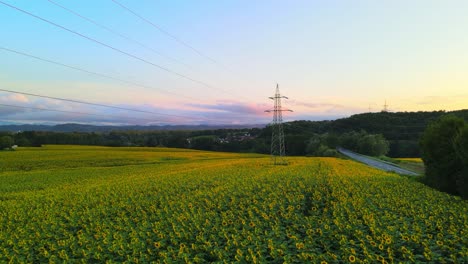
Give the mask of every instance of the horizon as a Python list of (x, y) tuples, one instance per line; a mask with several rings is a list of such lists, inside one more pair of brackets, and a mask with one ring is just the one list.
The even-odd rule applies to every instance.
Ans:
[[(301, 120), (332, 120), (366, 112), (380, 112), (386, 103), (392, 112), (433, 111), (452, 111), (468, 107), (467, 77), (465, 73), (468, 68), (468, 37), (464, 34), (468, 21), (463, 11), (468, 7), (468, 2), (408, 1), (379, 2), (365, 1), (350, 3), (336, 1), (326, 2), (296, 1), (290, 4), (279, 1), (249, 1), (163, 2), (122, 0), (69, 2), (61, 0), (16, 1), (0, 1), (0, 14), (5, 22), (0, 49), (0, 123), (75, 123), (95, 125), (225, 125), (268, 124), (272, 117), (263, 111), (272, 108), (273, 102), (268, 97), (273, 96), (277, 82), (282, 93), (290, 99), (283, 101), (283, 107), (295, 110), (284, 115), (284, 121)], [(75, 101), (83, 101), (91, 104), (80, 104)], [(52, 97), (70, 100), (57, 100)]]
[[(230, 127), (237, 127), (266, 126), (272, 123), (271, 122), (263, 123), (256, 123), (234, 124), (224, 123), (213, 124), (207, 123), (191, 124), (187, 123), (173, 124), (154, 124), (150, 125), (144, 124), (136, 124), (132, 125), (126, 124), (118, 124), (112, 123), (108, 124), (104, 123), (82, 123), (74, 122), (58, 123), (50, 122), (28, 123), (2, 122), (0, 119), (0, 127), (3, 126), (47, 126), (54, 127), (52, 126), (70, 125), (97, 126), (111, 126), (120, 127), (131, 126), (152, 127), (150, 126), (158, 127), (156, 126), (163, 127), (177, 126), (200, 127), (223, 127), (221, 126)], [(408, 111), (394, 112), (388, 111), (372, 112), (368, 112), (358, 113), (347, 116), (325, 119), (319, 119), (313, 120), (307, 119), (303, 119), (289, 120), (282, 123), (301, 121), (315, 122), (328, 121), (336, 121), (336, 120), (349, 118), (355, 115), (371, 114), (388, 113), (392, 113), (396, 114), (401, 113), (438, 112), (442, 112), (449, 113), (461, 111), (468, 111), (468, 108), (464, 109), (461, 109), (449, 111), (442, 110), (426, 111)]]

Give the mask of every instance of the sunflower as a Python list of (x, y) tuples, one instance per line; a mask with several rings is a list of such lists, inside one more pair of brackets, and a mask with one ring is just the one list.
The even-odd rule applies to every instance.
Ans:
[(438, 244), (436, 245), (442, 246), (443, 244), (443, 242), (439, 240), (438, 239), (436, 243)]
[(303, 243), (299, 242), (301, 243), (296, 243), (296, 248), (299, 249), (303, 249), (304, 247), (304, 243)]
[(348, 259), (349, 261), (349, 262), (353, 263), (357, 260), (356, 259), (354, 255), (350, 255)]
[(328, 262), (324, 260), (319, 263), (323, 264), (328, 264)]
[(431, 260), (431, 259), (430, 255), (426, 252), (424, 252), (424, 256), (427, 260)]

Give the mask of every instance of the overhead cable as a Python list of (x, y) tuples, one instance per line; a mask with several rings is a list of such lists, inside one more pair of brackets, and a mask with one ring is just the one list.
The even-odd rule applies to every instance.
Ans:
[[(34, 110), (47, 111), (64, 113), (82, 115), (86, 115), (104, 117), (111, 117), (118, 118), (122, 119), (122, 116), (120, 115), (98, 114), (86, 112), (69, 111), (65, 110), (52, 109), (48, 108), (36, 107), (20, 106), (16, 105), (2, 104), (0, 102), (0, 106), (13, 108), (17, 108)], [(164, 122), (160, 120), (149, 119), (143, 118), (137, 118), (131, 117), (132, 120), (141, 120), (155, 122)]]
[(68, 28), (46, 19), (36, 15), (17, 7), (4, 2), (5, 1), (0, 1), (0, 3), (6, 6), (23, 13), (35, 18), (71, 33), (95, 43), (115, 51), (122, 54), (150, 65), (170, 73), (184, 79), (186, 79), (198, 84), (214, 90), (222, 91), (223, 92), (228, 93), (227, 91), (214, 87), (202, 81), (197, 80), (190, 77), (167, 68), (154, 63), (145, 59), (132, 54), (122, 50), (100, 41)]
[(165, 30), (161, 27), (152, 22), (121, 3), (115, 0), (110, 0), (128, 12), (132, 14), (153, 27), (162, 33), (168, 36), (173, 39), (180, 44), (190, 49), (196, 53), (200, 56), (211, 61), (212, 62), (216, 64), (220, 64), (217, 61), (210, 57), (204, 54), (200, 51), (196, 49), (191, 45), (183, 41), (174, 35)]
[(181, 94), (175, 93), (171, 91), (164, 89), (153, 87), (127, 80), (112, 76), (105, 74), (92, 71), (81, 68), (74, 66), (69, 65), (59, 62), (37, 56), (23, 52), (0, 46), (0, 50), (6, 51), (27, 57), (34, 58), (34, 59), (53, 64), (79, 71), (101, 77), (109, 79), (118, 81), (126, 84), (140, 87), (148, 89), (156, 89), (166, 93), (175, 95), (179, 97), (183, 97), (192, 100), (197, 100), (196, 98)]
[(103, 29), (128, 41), (135, 43), (141, 47), (142, 47), (160, 56), (177, 63), (183, 65), (188, 68), (192, 68), (190, 66), (184, 63), (179, 60), (164, 54), (134, 39), (116, 31), (89, 18), (70, 9), (56, 2), (51, 0), (47, 0), (47, 1), (56, 6), (76, 16), (93, 24), (98, 27)]
[(85, 101), (66, 98), (56, 97), (31, 93), (24, 92), (5, 89), (0, 89), (0, 91), (11, 93), (20, 94), (28, 96), (31, 96), (43, 98), (56, 100), (69, 102), (89, 105), (109, 108), (128, 111), (135, 112), (150, 114), (160, 115), (172, 117), (176, 117), (188, 119), (193, 119), (193, 117), (178, 115), (149, 111), (123, 107), (109, 105), (98, 103), (89, 102)]

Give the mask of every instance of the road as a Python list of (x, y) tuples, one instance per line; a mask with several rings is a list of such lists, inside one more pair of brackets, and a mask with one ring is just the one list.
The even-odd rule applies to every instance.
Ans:
[(339, 152), (344, 155), (355, 160), (366, 164), (372, 167), (382, 170), (395, 172), (399, 174), (409, 175), (413, 176), (417, 176), (418, 174), (414, 172), (404, 169), (390, 163), (382, 161), (379, 161), (369, 157), (341, 148), (337, 148), (338, 152)]

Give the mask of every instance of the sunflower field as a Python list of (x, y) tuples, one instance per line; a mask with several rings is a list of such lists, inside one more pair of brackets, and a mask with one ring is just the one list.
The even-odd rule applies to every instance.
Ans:
[(334, 158), (289, 158), (289, 166), (272, 166), (268, 156), (252, 154), (234, 154), (175, 149), (149, 148), (123, 148), (56, 146), (46, 146), (42, 148), (20, 148), (16, 151), (0, 153), (0, 263), (204, 263), (208, 262), (281, 263), (468, 263), (468, 201), (429, 188), (415, 181), (390, 173), (382, 172), (352, 161)]

